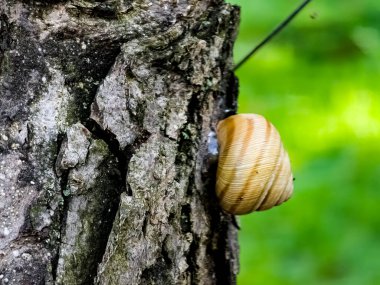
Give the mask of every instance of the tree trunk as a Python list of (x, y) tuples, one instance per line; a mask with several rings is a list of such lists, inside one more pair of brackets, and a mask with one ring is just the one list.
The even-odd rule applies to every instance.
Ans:
[(231, 57), (239, 15), (237, 8), (218, 0), (141, 0), (57, 1), (0, 0), (0, 280), (3, 284), (234, 284), (238, 268), (237, 230), (229, 216), (221, 212), (214, 193), (214, 169), (208, 165), (208, 139), (217, 121), (223, 117), (225, 109), (234, 107), (236, 81), (231, 71)]

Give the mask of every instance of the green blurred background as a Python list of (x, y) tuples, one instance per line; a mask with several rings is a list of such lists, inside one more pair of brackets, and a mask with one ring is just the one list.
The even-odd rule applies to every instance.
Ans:
[[(351, 285), (380, 284), (380, 46), (380, 0), (346, 1), (317, 0), (312, 2), (284, 31), (246, 63), (237, 73), (240, 83), (239, 113), (255, 112), (264, 115), (278, 128), (291, 159), (295, 178), (295, 195), (285, 204), (265, 212), (257, 212), (241, 218), (240, 244), (241, 248), (241, 272), (238, 279), (238, 285), (271, 284), (338, 284)], [(229, 0), (241, 6), (241, 24), (234, 55), (236, 63), (299, 4), (301, 0)]]

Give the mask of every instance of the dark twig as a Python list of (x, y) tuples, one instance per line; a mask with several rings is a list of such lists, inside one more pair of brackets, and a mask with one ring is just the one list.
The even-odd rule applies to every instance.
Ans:
[(262, 47), (267, 43), (277, 34), (290, 23), (293, 19), (308, 3), (312, 1), (313, 0), (306, 0), (295, 10), (282, 22), (262, 41), (248, 54), (236, 65), (235, 66), (233, 70), (235, 71), (243, 64), (255, 53)]

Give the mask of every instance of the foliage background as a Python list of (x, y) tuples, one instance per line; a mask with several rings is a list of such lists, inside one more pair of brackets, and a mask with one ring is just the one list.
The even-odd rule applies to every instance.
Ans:
[[(380, 48), (380, 0), (348, 1), (318, 0), (311, 3), (284, 31), (246, 63), (237, 73), (240, 83), (239, 113), (260, 113), (272, 121), (279, 131), (289, 152), (295, 176), (295, 194), (286, 204), (266, 212), (258, 212), (241, 218), (240, 242), (241, 246), (241, 271), (237, 285), (272, 284), (340, 284), (348, 285), (379, 284), (380, 276)], [(230, 0), (230, 2), (240, 5), (242, 17), (239, 36), (235, 46), (235, 63), (240, 59), (299, 4), (300, 0), (281, 1), (277, 0)]]

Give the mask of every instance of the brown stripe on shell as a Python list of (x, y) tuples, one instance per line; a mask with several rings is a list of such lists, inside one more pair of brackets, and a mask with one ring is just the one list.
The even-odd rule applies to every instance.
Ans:
[(288, 191), (289, 181), (291, 185), (293, 182), (292, 175), (291, 175), (282, 193), (282, 194), (278, 200), (275, 205), (276, 205), (276, 206), (281, 204), (289, 199), (291, 195), (291, 191)]
[[(240, 214), (241, 213), (236, 211), (239, 206), (243, 203), (245, 202), (244, 199), (245, 192), (248, 192), (250, 188), (251, 180), (248, 178), (256, 174), (256, 166), (260, 164), (265, 152), (268, 148), (263, 148), (259, 154), (254, 164), (252, 165), (252, 169), (249, 175), (246, 179), (246, 181), (240, 192), (235, 200), (231, 205), (231, 206), (228, 210), (228, 212), (232, 213), (236, 213)], [(264, 145), (268, 147), (271, 136), (271, 125), (266, 119), (266, 130), (264, 144)], [(256, 190), (255, 188), (254, 191)]]
[[(286, 193), (289, 191), (287, 191), (290, 181), (292, 184), (292, 180), (291, 177), (292, 177), (291, 173), (291, 169), (289, 168), (288, 172), (290, 175), (290, 179), (288, 179), (285, 185), (282, 189), (281, 194), (278, 198), (274, 204), (276, 206), (282, 204), (286, 198), (286, 197), (288, 194), (290, 195), (291, 193)], [(285, 177), (288, 177), (288, 174), (286, 174)]]
[[(255, 211), (263, 205), (266, 198), (270, 198), (272, 186), (274, 185), (275, 176), (271, 176), (267, 177), (267, 180), (265, 184), (262, 189), (262, 194), (255, 205), (253, 205), (249, 212)], [(281, 140), (278, 140), (278, 148), (276, 152), (276, 157), (274, 165), (272, 171), (272, 173), (278, 173), (278, 169), (280, 168), (281, 170), (282, 166), (282, 163), (279, 163), (281, 158), (283, 154), (283, 148)], [(270, 125), (269, 121), (266, 123)]]
[[(274, 170), (274, 171), (276, 174), (274, 178), (273, 180), (272, 178), (271, 184), (267, 192), (265, 197), (257, 207), (252, 207), (251, 211), (260, 210), (261, 210), (263, 206), (267, 204), (268, 199), (272, 198), (272, 193), (273, 187), (276, 183), (279, 177), (284, 165), (280, 159), (282, 159), (284, 155), (285, 150), (284, 149), (281, 142), (279, 144), (279, 151), (276, 153), (280, 153), (279, 154), (276, 160), (276, 167)], [(274, 205), (270, 205), (270, 206), (265, 209), (267, 209), (272, 207)], [(269, 179), (268, 182), (269, 184)]]
[[(226, 145), (231, 144), (235, 137), (236, 128), (234, 126), (234, 120), (230, 120), (232, 127), (230, 131), (228, 126), (224, 126), (224, 128), (227, 128), (227, 134), (223, 139), (226, 139), (222, 143), (219, 137), (220, 135), (219, 129), (221, 128), (221, 125), (218, 125), (218, 130), (217, 128), (218, 133), (218, 137), (219, 143), (221, 147), (220, 152), (221, 153), (226, 151)], [(220, 197), (225, 195), (225, 193), (230, 184), (230, 180), (229, 178), (229, 183), (220, 191), (219, 192), (217, 188), (217, 193), (216, 193), (219, 199), (221, 201)], [(223, 165), (220, 158), (218, 162), (217, 177), (219, 178), (221, 174), (219, 173), (223, 170)], [(228, 121), (222, 121), (218, 124), (224, 124), (222, 125), (228, 124)], [(233, 168), (233, 171), (231, 176), (235, 176), (236, 168)], [(230, 135), (228, 132), (231, 132)], [(228, 117), (227, 119), (224, 120), (228, 120)]]
[(289, 181), (290, 183), (289, 182), (286, 188), (285, 187), (286, 191), (285, 189), (287, 195), (286, 195), (282, 201), (282, 203), (283, 203), (290, 199), (293, 193), (294, 184), (293, 181), (293, 177), (291, 173)]
[[(244, 142), (243, 146), (240, 150), (239, 153), (238, 158), (242, 157), (246, 152), (249, 145), (249, 142), (253, 134), (254, 130), (254, 125), (252, 121), (253, 120), (244, 120), (244, 121), (247, 125), (247, 130), (244, 137), (243, 142)], [(219, 200), (222, 201), (230, 187), (232, 181), (233, 181), (236, 174), (236, 167), (234, 167), (231, 175), (228, 180), (229, 181), (227, 185), (220, 191), (217, 194)], [(232, 135), (234, 135), (236, 126), (234, 126)], [(228, 148), (226, 156), (228, 157), (228, 151), (231, 151)], [(233, 143), (232, 139), (230, 143), (230, 144)], [(224, 165), (221, 165), (222, 170)]]
[(289, 200), (291, 197), (293, 193), (294, 185), (293, 175), (291, 173), (290, 180), (290, 187), (286, 189), (288, 190), (285, 191), (289, 192), (286, 194), (288, 194), (283, 201), (283, 203)]

